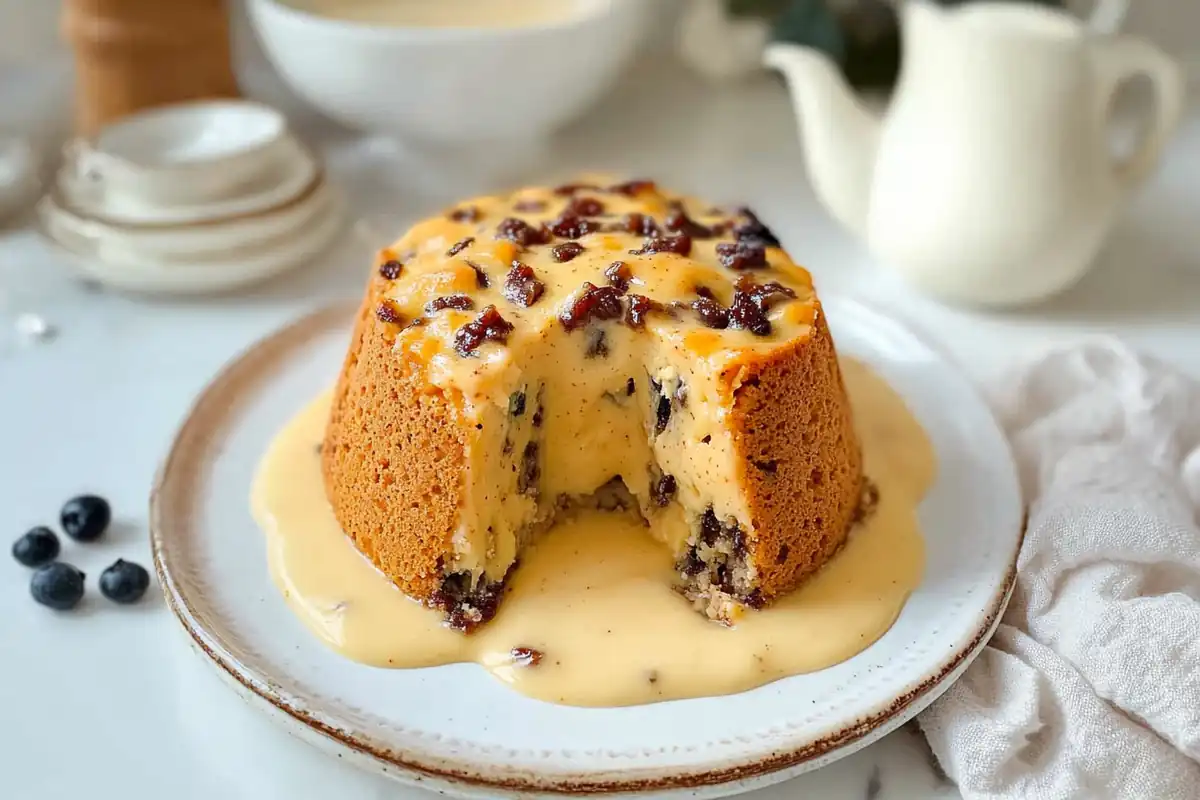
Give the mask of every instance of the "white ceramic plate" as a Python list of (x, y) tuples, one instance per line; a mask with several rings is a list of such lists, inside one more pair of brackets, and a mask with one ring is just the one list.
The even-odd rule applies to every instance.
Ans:
[(239, 217), (268, 213), (293, 201), (308, 191), (320, 178), (321, 169), (313, 155), (291, 137), (287, 137), (272, 158), (263, 159), (262, 172), (240, 187), (236, 197), (193, 204), (148, 202), (116, 192), (107, 197), (100, 187), (95, 187), (87, 182), (73, 179), (69, 170), (61, 170), (58, 176), (59, 203), (76, 215), (107, 225), (152, 229), (170, 226), (228, 222)]
[(329, 201), (328, 185), (317, 176), (300, 193), (283, 204), (268, 210), (206, 223), (163, 226), (128, 226), (108, 223), (85, 215), (73, 208), (56, 192), (49, 193), (40, 204), (42, 216), (59, 239), (74, 241), (108, 261), (169, 263), (219, 259), (229, 253), (260, 246), (308, 226), (323, 212)]
[(237, 690), (255, 701), (301, 737), (371, 770), (458, 796), (484, 797), (621, 792), (714, 797), (736, 793), (824, 765), (882, 736), (916, 714), (957, 677), (985, 642), (996, 624), (1011, 587), (1023, 525), (1023, 508), (1011, 455), (998, 426), (970, 384), (942, 358), (893, 320), (855, 302), (830, 298), (825, 305), (840, 351), (869, 362), (900, 391), (930, 434), (939, 458), (939, 479), (920, 509), (928, 550), (927, 575), (890, 631), (866, 651), (839, 665), (735, 695), (615, 709), (571, 708), (536, 701), (510, 691), (473, 663), (402, 672), (368, 668), (343, 659), (319, 643), (288, 610), (268, 576), (265, 544), (248, 511), (249, 486), (258, 460), (281, 425), (336, 377), (348, 341), (351, 309), (331, 309), (302, 320), (252, 348), (208, 387), (184, 424), (156, 482), (151, 518), (155, 562), (165, 595), (197, 648)]
[(55, 210), (49, 197), (39, 207), (45, 237), (61, 251), (78, 270), (88, 277), (120, 290), (148, 294), (200, 294), (229, 291), (258, 283), (306, 263), (329, 246), (342, 229), (345, 222), (345, 203), (338, 191), (323, 185), (310, 199), (305, 214), (298, 216), (293, 226), (250, 246), (187, 256), (182, 254), (173, 259), (126, 250), (116, 252), (100, 250), (93, 239), (77, 235), (71, 225), (61, 224), (64, 216)]

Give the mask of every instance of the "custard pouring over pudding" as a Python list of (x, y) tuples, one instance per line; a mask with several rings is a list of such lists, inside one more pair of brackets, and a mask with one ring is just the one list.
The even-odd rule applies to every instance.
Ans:
[[(562, 702), (603, 705), (733, 691), (844, 660), (885, 633), (920, 577), (924, 557), (914, 512), (933, 475), (931, 447), (901, 401), (861, 365), (839, 362), (808, 272), (793, 263), (770, 231), (748, 210), (729, 212), (662, 191), (651, 182), (584, 182), (476, 199), (419, 224), (381, 255), (366, 292), (337, 388), (300, 415), (272, 446), (255, 484), (255, 514), (269, 535), (275, 578), (308, 625), (342, 652), (369, 663), (411, 667), (473, 659), (529, 694)], [(705, 669), (697, 665), (702, 646), (727, 650)], [(614, 677), (608, 683), (586, 677), (599, 664)]]

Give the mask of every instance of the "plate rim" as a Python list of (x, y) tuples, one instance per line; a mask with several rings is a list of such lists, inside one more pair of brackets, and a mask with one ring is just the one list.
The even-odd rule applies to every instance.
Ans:
[[(150, 496), (149, 526), (154, 568), (168, 607), (195, 647), (237, 692), (266, 706), (273, 716), (299, 723), (309, 743), (339, 746), (377, 763), (388, 776), (419, 784), (443, 783), (453, 791), (495, 790), (546, 795), (638, 794), (699, 789), (753, 781), (755, 786), (784, 779), (801, 771), (803, 766), (845, 750), (845, 755), (876, 740), (913, 717), (940, 696), (982, 650), (1000, 622), (1015, 584), (1018, 558), (1027, 529), (1028, 506), (1015, 480), (1022, 518), (1002, 583), (989, 600), (986, 612), (970, 639), (879, 711), (840, 726), (835, 732), (797, 745), (776, 745), (769, 753), (741, 757), (739, 763), (658, 768), (661, 774), (647, 776), (638, 772), (556, 772), (551, 775), (516, 774), (430, 755), (428, 759), (383, 747), (353, 733), (328, 724), (304, 708), (301, 700), (273, 686), (268, 676), (257, 677), (207, 632), (173, 573), (164, 552), (165, 528), (161, 499), (182, 442), (200, 418), (200, 411), (259, 356), (289, 345), (309, 331), (320, 332), (334, 319), (351, 320), (359, 302), (346, 301), (311, 310), (254, 342), (229, 359), (191, 402), (155, 475)], [(856, 297), (838, 295), (838, 301), (853, 303), (903, 329), (961, 376), (961, 368), (939, 348), (897, 318)], [(1003, 428), (973, 381), (962, 377), (1001, 433)], [(1015, 462), (1007, 437), (1001, 437), (1015, 473)]]

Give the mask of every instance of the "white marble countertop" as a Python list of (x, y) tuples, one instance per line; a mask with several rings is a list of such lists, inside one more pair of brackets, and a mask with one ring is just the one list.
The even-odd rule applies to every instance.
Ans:
[[(413, 219), (454, 199), (511, 180), (552, 180), (579, 168), (601, 168), (646, 176), (723, 201), (745, 201), (776, 229), (797, 260), (810, 266), (822, 293), (850, 292), (886, 308), (944, 346), (976, 379), (985, 380), (1030, 349), (1090, 332), (1111, 331), (1200, 377), (1200, 114), (1193, 109), (1161, 172), (1128, 210), (1096, 268), (1079, 287), (1048, 305), (1016, 313), (977, 313), (943, 307), (911, 292), (826, 219), (806, 183), (790, 109), (781, 87), (768, 79), (738, 91), (711, 91), (671, 68), (648, 64), (605, 104), (613, 113), (576, 127), (536, 152), (496, 154), (507, 173), (457, 159), (390, 152), (386, 145), (365, 146), (298, 119), (309, 140), (323, 144), (333, 178), (348, 189), (352, 203), (372, 228), (396, 234)], [(370, 249), (362, 229), (306, 269), (239, 296), (193, 301), (151, 301), (112, 294), (80, 282), (27, 226), (0, 230), (0, 540), (6, 543), (34, 524), (53, 524), (62, 501), (84, 490), (110, 497), (117, 521), (106, 542), (87, 549), (67, 542), (65, 557), (93, 575), (118, 556), (150, 562), (146, 534), (148, 488), (155, 468), (193, 396), (228, 358), (280, 324), (330, 299), (358, 296)], [(414, 798), (428, 795), (357, 773), (289, 738), (226, 690), (184, 644), (180, 630), (156, 594), (138, 608), (119, 609), (93, 597), (75, 614), (51, 614), (29, 600), (27, 571), (5, 556), (0, 559), (0, 714), (5, 724), (0, 756), (0, 797), (37, 800), (82, 796), (97, 798)], [(861, 753), (798, 780), (750, 795), (758, 800), (957, 797), (935, 770), (919, 733), (910, 725)], [(13, 320), (21, 311), (41, 314), (59, 330), (52, 341), (23, 346), (14, 335)], [(258, 92), (287, 105), (265, 81)]]

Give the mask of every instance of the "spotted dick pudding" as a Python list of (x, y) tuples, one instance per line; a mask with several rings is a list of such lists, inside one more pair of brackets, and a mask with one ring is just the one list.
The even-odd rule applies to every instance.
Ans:
[(832, 338), (808, 271), (794, 264), (771, 231), (747, 209), (729, 211), (661, 189), (651, 181), (588, 181), (474, 199), (418, 224), (381, 254), (368, 285), (338, 384), (322, 449), (325, 488), (335, 514), (357, 547), (406, 594), (444, 613), (449, 624), (467, 632), (493, 618), (522, 553), (559, 515), (579, 503), (638, 512), (649, 532), (674, 554), (680, 592), (703, 614), (725, 623), (792, 590), (836, 553), (866, 499), (861, 454)]

